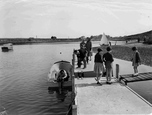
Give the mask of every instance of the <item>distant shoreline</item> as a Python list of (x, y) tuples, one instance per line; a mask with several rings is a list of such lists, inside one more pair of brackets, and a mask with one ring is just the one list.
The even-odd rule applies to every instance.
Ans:
[(81, 41), (45, 41), (39, 42), (41, 41), (37, 42), (33, 41), (35, 42), (32, 41), (28, 41), (24, 42), (26, 41), (21, 42), (23, 41), (19, 42), (21, 41), (18, 42), (14, 41), (16, 42), (8, 41), (6, 42), (0, 42), (0, 46), (1, 45), (9, 43), (12, 43), (14, 45), (20, 45), (33, 44), (58, 44), (71, 43), (78, 43)]
[(22, 39), (16, 38), (17, 39), (13, 38), (15, 39), (9, 38), (5, 39), (0, 39), (0, 45), (8, 43), (12, 43), (14, 45), (29, 44), (33, 44), (48, 43), (58, 43), (73, 42), (79, 42), (82, 40), (80, 39), (44, 39), (40, 38), (42, 39), (37, 38), (39, 39), (28, 38), (24, 39), (26, 38)]

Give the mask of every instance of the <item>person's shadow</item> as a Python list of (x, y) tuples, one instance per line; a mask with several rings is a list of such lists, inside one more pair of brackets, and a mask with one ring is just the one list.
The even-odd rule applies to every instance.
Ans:
[[(96, 75), (94, 72), (95, 71), (84, 71), (82, 72), (83, 76), (83, 79), (82, 80), (86, 78), (93, 78), (94, 79)], [(98, 86), (102, 86), (98, 84), (97, 85), (96, 81), (93, 83), (87, 83), (77, 84), (78, 87), (82, 87), (95, 86), (95, 87)], [(101, 77), (101, 81), (100, 79), (102, 85), (110, 85), (106, 83), (106, 73), (103, 73), (105, 74)], [(118, 83), (118, 81), (114, 80), (111, 85), (115, 85), (113, 84)], [(78, 78), (78, 72), (75, 72), (75, 78)], [(79, 72), (79, 74), (80, 74), (80, 73)], [(112, 78), (113, 80), (113, 77)], [(105, 79), (102, 79), (103, 78)]]
[(96, 83), (84, 83), (82, 84), (77, 84), (77, 87), (83, 87), (96, 86), (101, 86)]
[(96, 76), (96, 74), (92, 71), (83, 71), (81, 72), (76, 72), (74, 73), (75, 77), (76, 78), (77, 78), (79, 73), (82, 73), (84, 78), (92, 78)]

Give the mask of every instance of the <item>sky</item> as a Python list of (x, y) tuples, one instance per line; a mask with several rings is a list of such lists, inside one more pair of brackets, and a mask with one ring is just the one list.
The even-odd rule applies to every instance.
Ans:
[(118, 36), (122, 36), (140, 33), (152, 30), (152, 0), (0, 0), (0, 38), (25, 38), (29, 37), (46, 38), (50, 38), (51, 36), (55, 36), (58, 38), (73, 38), (77, 37), (84, 36), (88, 37), (92, 35), (99, 35), (104, 33), (113, 37)]

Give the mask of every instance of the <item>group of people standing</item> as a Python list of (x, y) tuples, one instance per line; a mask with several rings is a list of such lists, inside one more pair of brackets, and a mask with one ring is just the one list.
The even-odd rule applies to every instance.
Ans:
[(106, 76), (107, 82), (105, 83), (110, 84), (111, 84), (112, 70), (113, 72), (112, 67), (112, 65), (114, 60), (112, 55), (111, 53), (111, 49), (112, 51), (111, 47), (108, 47), (106, 48), (107, 52), (103, 54), (103, 57), (102, 54), (102, 49), (100, 48), (97, 49), (97, 52), (94, 59), (94, 71), (96, 74), (96, 78), (94, 79), (98, 82), (96, 83), (102, 85), (99, 81), (101, 76), (102, 76), (104, 72), (106, 72)]
[[(112, 54), (111, 53), (112, 50), (111, 47), (107, 46), (109, 47), (106, 48), (107, 52), (103, 54), (103, 57), (102, 54), (102, 49), (100, 48), (97, 49), (97, 52), (94, 59), (94, 71), (96, 74), (96, 78), (94, 79), (98, 82), (96, 83), (102, 85), (99, 81), (100, 81), (100, 77), (103, 76), (103, 73), (106, 72), (106, 81), (107, 79), (106, 83), (109, 84), (113, 83), (111, 82), (111, 78), (113, 74), (113, 63), (114, 59)], [(131, 59), (134, 72), (135, 73), (131, 76), (138, 76), (138, 67), (141, 63), (141, 59), (140, 54), (137, 49), (137, 47), (132, 47), (133, 55)]]
[(91, 38), (87, 38), (87, 40), (86, 44), (84, 38), (80, 44), (80, 49), (75, 51), (75, 53), (77, 56), (78, 64), (77, 62), (78, 67), (76, 68), (80, 68), (83, 62), (84, 66), (83, 69), (85, 69), (87, 65), (87, 64), (89, 61), (90, 60), (91, 62), (92, 50), (91, 52), (92, 48), (92, 45)]
[[(103, 85), (98, 81), (100, 81), (100, 77), (102, 76), (106, 76), (106, 82), (107, 84), (111, 84), (112, 82), (111, 83), (111, 78), (113, 75), (113, 63), (114, 59), (112, 53), (111, 54), (112, 48), (109, 46), (107, 46), (106, 51), (107, 52), (103, 54), (102, 49), (100, 48), (97, 49), (97, 52), (94, 57), (94, 71), (96, 74), (95, 80), (97, 81), (97, 84)], [(80, 68), (83, 62), (84, 67), (82, 68), (85, 69), (90, 59), (91, 62), (92, 50), (92, 45), (91, 38), (87, 38), (87, 40), (86, 44), (84, 38), (80, 44), (80, 49), (75, 51), (75, 53), (77, 56), (78, 64), (77, 62), (78, 67), (76, 68)], [(141, 63), (140, 53), (138, 52), (137, 47), (132, 47), (132, 51), (134, 52), (132, 58), (131, 57), (132, 64), (134, 71), (134, 72), (133, 76), (137, 76), (138, 74), (138, 67)]]

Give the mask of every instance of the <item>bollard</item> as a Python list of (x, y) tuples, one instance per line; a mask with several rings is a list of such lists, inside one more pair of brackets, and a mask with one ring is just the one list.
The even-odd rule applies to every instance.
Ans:
[(119, 64), (116, 64), (116, 78), (119, 79)]

